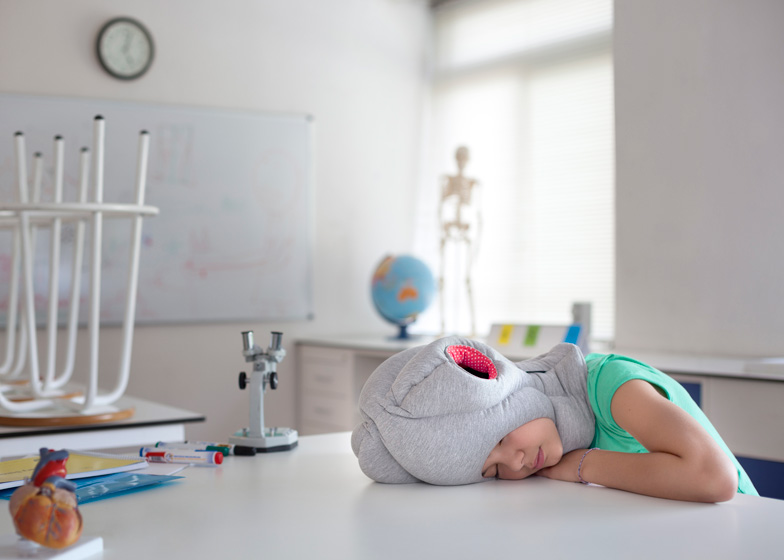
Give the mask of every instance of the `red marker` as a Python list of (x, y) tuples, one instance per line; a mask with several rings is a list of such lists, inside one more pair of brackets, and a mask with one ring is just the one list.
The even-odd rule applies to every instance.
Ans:
[(204, 451), (172, 449), (165, 449), (144, 447), (139, 450), (139, 455), (150, 462), (177, 463), (182, 463), (208, 465), (220, 465), (223, 461), (223, 453), (214, 451)]

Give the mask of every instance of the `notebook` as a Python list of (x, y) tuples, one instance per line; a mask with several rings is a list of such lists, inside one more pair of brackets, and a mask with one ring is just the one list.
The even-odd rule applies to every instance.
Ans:
[[(95, 453), (84, 451), (69, 451), (69, 457), (66, 464), (67, 472), (66, 479), (74, 479), (97, 476), (145, 468), (149, 465), (143, 458), (129, 456)], [(26, 478), (30, 478), (39, 460), (38, 455), (24, 458), (0, 461), (0, 489), (17, 487), (23, 485)]]

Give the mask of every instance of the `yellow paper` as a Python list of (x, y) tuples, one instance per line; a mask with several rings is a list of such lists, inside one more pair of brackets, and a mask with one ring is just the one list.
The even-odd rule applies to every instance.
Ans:
[[(83, 453), (69, 451), (69, 457), (66, 464), (67, 474), (66, 478), (71, 479), (108, 474), (147, 467), (145, 459), (139, 458)], [(0, 489), (21, 486), (26, 478), (30, 478), (40, 457), (29, 457), (4, 461), (0, 461)]]

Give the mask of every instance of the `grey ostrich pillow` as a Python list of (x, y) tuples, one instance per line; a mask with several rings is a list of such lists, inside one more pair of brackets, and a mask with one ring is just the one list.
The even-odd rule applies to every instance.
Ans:
[(581, 351), (572, 344), (559, 344), (545, 355), (515, 364), (484, 343), (460, 337), (446, 337), (423, 346), (404, 351), (388, 359), (371, 376), (360, 394), (359, 405), (362, 422), (352, 433), (352, 448), (364, 473), (376, 481), (390, 483), (425, 482), (442, 486), (482, 482), (481, 469), (490, 452), (500, 439), (516, 428), (534, 419), (546, 417), (554, 420), (566, 452), (587, 446), (594, 436), (594, 417), (588, 400), (586, 386), (587, 370)]

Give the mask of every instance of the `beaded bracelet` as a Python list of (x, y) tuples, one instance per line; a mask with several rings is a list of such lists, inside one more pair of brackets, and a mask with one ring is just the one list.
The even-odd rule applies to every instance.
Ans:
[(579, 481), (584, 484), (589, 484), (589, 482), (583, 479), (581, 475), (581, 470), (583, 463), (584, 460), (589, 453), (599, 448), (594, 447), (590, 449), (586, 450), (582, 456), (578, 466), (578, 473), (577, 471)]

